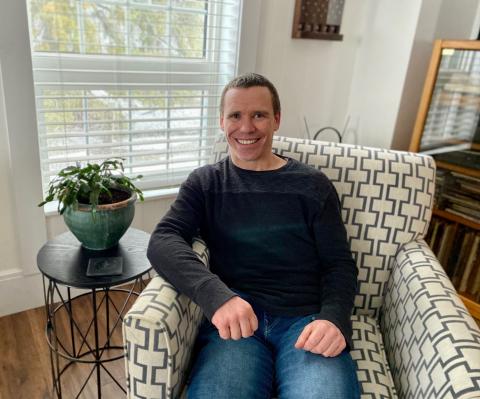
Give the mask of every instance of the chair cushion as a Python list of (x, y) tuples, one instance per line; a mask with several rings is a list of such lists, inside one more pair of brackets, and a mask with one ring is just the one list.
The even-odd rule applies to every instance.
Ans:
[(383, 341), (379, 326), (375, 319), (362, 315), (355, 315), (352, 317), (353, 327), (353, 348), (350, 353), (357, 365), (357, 373), (358, 379), (361, 385), (362, 399), (384, 399), (397, 398), (397, 396), (388, 364), (385, 356)]

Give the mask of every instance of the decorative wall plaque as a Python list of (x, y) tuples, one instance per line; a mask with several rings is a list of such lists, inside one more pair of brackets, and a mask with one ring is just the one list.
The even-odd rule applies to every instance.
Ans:
[(332, 40), (342, 40), (343, 36), (339, 33), (345, 0), (296, 0), (292, 34), (292, 38), (302, 38)]

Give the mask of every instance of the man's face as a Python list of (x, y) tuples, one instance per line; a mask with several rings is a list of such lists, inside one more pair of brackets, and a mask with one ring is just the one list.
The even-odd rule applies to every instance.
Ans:
[(271, 94), (267, 87), (255, 86), (248, 88), (231, 88), (225, 94), (223, 111), (220, 117), (221, 128), (225, 132), (233, 162), (238, 166), (247, 169), (256, 169), (269, 161), (272, 155), (272, 143), (274, 132), (279, 129), (280, 113), (274, 115)]

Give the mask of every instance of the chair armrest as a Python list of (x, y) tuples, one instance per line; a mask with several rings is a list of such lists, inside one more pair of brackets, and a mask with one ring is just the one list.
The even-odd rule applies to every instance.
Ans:
[(396, 256), (388, 283), (380, 321), (387, 356), (399, 398), (472, 398), (480, 392), (480, 331), (474, 320), (469, 314), (439, 262), (423, 240), (417, 240), (409, 243), (401, 248)]
[[(126, 367), (128, 397), (131, 399), (176, 398), (180, 395), (189, 365), (191, 354), (199, 326), (203, 316), (201, 309), (185, 295), (181, 294), (169, 283), (160, 276), (155, 276), (142, 292), (124, 318), (123, 327), (123, 338), (126, 351), (125, 363)], [(208, 268), (208, 250), (203, 242), (196, 240), (193, 244), (193, 249)]]

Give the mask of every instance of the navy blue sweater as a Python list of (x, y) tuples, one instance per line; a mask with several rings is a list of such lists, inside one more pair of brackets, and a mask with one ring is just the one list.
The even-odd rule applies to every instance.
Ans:
[[(357, 270), (350, 250), (341, 216), (338, 197), (333, 185), (322, 172), (289, 158), (282, 168), (271, 171), (252, 171), (239, 168), (228, 157), (213, 165), (208, 165), (195, 170), (182, 185), (177, 198), (169, 211), (156, 227), (150, 239), (148, 258), (157, 272), (200, 306), (209, 320), (222, 304), (236, 295), (230, 288), (245, 292), (258, 305), (274, 315), (293, 316), (315, 314), (315, 318), (329, 320), (340, 328), (350, 348), (352, 331), (350, 319), (357, 283)], [(193, 238), (199, 235), (205, 240), (210, 251), (210, 271), (206, 269), (193, 252), (190, 245)]]

